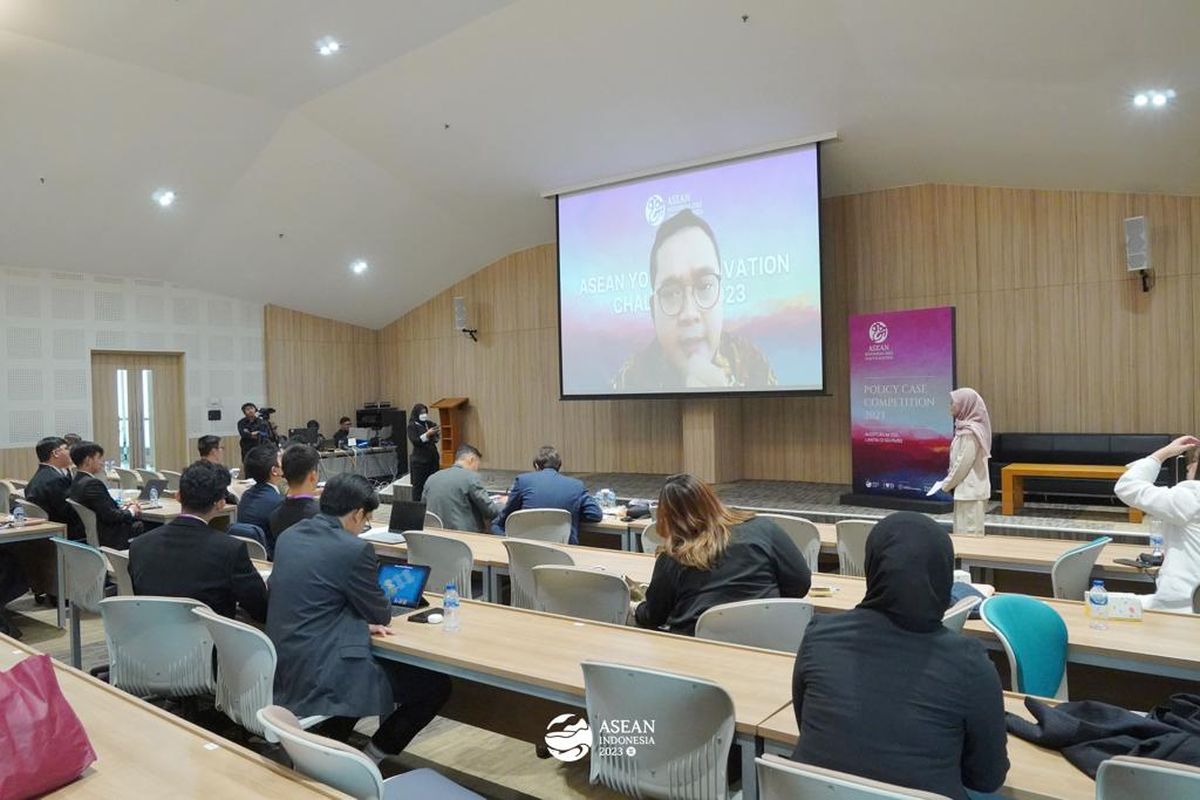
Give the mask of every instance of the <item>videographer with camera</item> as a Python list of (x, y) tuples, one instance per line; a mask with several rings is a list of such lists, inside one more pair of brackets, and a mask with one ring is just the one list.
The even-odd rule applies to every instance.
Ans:
[(275, 441), (275, 439), (269, 417), (276, 410), (265, 408), (260, 411), (254, 403), (246, 402), (241, 407), (244, 417), (237, 422), (237, 428), (240, 439), (241, 460), (244, 464), (249, 451), (258, 445)]

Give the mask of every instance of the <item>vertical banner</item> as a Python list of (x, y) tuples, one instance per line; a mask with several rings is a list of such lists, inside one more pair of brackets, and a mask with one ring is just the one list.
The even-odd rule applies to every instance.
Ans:
[(942, 501), (951, 499), (945, 492), (926, 499), (926, 491), (946, 474), (953, 431), (949, 394), (955, 384), (954, 307), (937, 308), (853, 315), (849, 324), (851, 422), (853, 487), (854, 495)]

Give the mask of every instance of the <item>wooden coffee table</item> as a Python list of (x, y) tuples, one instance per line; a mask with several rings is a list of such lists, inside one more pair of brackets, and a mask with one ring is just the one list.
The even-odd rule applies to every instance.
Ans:
[[(1015, 463), (1006, 465), (1001, 469), (1002, 491), (1002, 514), (1007, 515), (1014, 515), (1024, 505), (1024, 478), (1029, 477), (1048, 477), (1055, 478), (1117, 480), (1125, 473), (1126, 467), (1118, 465), (1080, 465), (1058, 464)], [(1130, 506), (1128, 512), (1129, 522), (1140, 523), (1143, 517), (1143, 512)]]

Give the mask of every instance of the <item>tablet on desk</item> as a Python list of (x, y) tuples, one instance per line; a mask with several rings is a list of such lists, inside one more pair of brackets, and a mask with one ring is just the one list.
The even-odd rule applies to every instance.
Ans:
[(386, 564), (379, 567), (378, 584), (393, 607), (393, 613), (420, 607), (423, 603), (423, 593), (430, 574), (430, 567), (410, 564)]

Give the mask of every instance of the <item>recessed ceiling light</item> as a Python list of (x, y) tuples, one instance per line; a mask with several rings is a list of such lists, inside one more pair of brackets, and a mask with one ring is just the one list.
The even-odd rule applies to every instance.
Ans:
[(165, 208), (170, 207), (176, 201), (176, 195), (173, 190), (164, 188), (156, 190), (152, 195), (152, 198), (160, 207)]
[(341, 43), (331, 36), (324, 36), (316, 42), (317, 51), (324, 56), (328, 56), (339, 52), (342, 48)]
[(1172, 89), (1158, 90), (1160, 89), (1152, 89), (1137, 93), (1133, 99), (1133, 103), (1136, 107), (1143, 108), (1149, 106), (1160, 108), (1165, 106), (1176, 97), (1176, 92)]
[(368, 270), (369, 266), (365, 260), (360, 259), (355, 261), (351, 265), (351, 269), (355, 274), (360, 275), (364, 273)]
[(1151, 101), (1154, 106), (1162, 106), (1166, 104), (1167, 100), (1167, 96), (1162, 93), (1157, 92), (1152, 95)]
[(1133, 101), (1135, 106), (1142, 107), (1147, 105), (1149, 101), (1148, 95), (1144, 93), (1140, 93), (1135, 96)]

